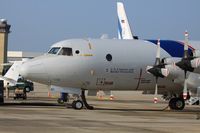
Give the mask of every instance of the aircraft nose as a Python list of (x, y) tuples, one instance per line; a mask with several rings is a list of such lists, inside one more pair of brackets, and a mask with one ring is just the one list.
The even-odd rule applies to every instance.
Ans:
[(35, 60), (37, 61), (28, 61), (22, 64), (21, 69), (20, 67), (19, 73), (23, 78), (31, 80), (36, 82), (41, 81), (45, 83), (48, 82), (48, 77), (44, 67), (44, 64), (42, 62)]

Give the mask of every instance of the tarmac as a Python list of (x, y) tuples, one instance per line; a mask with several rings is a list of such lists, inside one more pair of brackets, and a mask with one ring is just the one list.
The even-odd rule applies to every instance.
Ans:
[(184, 111), (177, 111), (169, 110), (167, 102), (163, 101), (160, 101), (156, 104), (153, 103), (151, 98), (152, 96), (147, 97), (136, 94), (134, 98), (127, 98), (126, 95), (123, 97), (118, 97), (111, 101), (107, 99), (100, 100), (95, 97), (88, 97), (88, 102), (96, 108), (93, 110), (86, 110), (88, 109), (76, 110), (72, 109), (69, 104), (65, 105), (56, 104), (56, 98), (40, 98), (35, 97), (29, 98), (25, 101), (22, 100), (14, 101), (12, 99), (6, 100), (4, 105), (0, 105), (0, 133), (66, 133), (64, 132), (71, 133), (132, 133), (136, 132), (147, 133), (186, 133), (190, 132), (195, 133), (200, 133), (200, 106), (194, 105), (196, 106), (187, 105)]

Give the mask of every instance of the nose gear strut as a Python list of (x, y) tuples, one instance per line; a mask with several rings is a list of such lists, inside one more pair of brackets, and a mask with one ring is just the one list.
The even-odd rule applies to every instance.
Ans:
[(92, 110), (94, 109), (94, 107), (88, 104), (85, 96), (85, 90), (83, 88), (81, 91), (81, 95), (82, 101), (87, 109)]

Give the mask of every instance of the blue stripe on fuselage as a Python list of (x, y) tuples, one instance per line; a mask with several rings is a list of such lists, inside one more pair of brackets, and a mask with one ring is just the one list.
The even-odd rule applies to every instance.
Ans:
[[(184, 44), (181, 42), (170, 40), (160, 40), (160, 45), (162, 49), (163, 49), (169, 54), (173, 57), (183, 57), (184, 53)], [(150, 42), (151, 42), (156, 45), (157, 45), (157, 40), (146, 40)], [(189, 47), (189, 54), (192, 54), (192, 49), (193, 48)]]

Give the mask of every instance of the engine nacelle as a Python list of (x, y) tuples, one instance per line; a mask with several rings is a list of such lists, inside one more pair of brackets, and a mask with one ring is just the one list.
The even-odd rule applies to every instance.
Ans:
[(169, 65), (169, 64), (173, 64), (177, 62), (181, 61), (181, 58), (175, 57), (171, 57), (173, 58), (163, 58), (162, 61), (163, 63)]
[(184, 76), (183, 75), (183, 72), (185, 72), (174, 64), (168, 64), (170, 65), (166, 65), (165, 68), (167, 69), (168, 73), (167, 77), (170, 79), (174, 79), (180, 77)]
[(196, 59), (191, 60), (191, 66), (194, 68), (196, 68), (200, 66), (200, 57), (198, 58), (194, 58)]
[(200, 50), (196, 50), (193, 52), (193, 56), (196, 57), (200, 57)]

